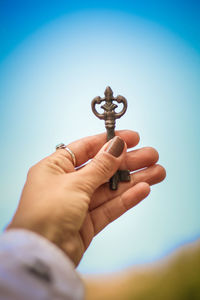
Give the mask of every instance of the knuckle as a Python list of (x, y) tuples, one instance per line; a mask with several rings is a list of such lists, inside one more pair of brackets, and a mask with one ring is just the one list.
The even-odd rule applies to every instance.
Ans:
[(68, 169), (70, 163), (71, 166), (71, 163), (70, 158), (66, 157), (67, 156), (63, 153), (61, 152), (59, 153), (55, 153), (52, 155), (48, 157), (47, 162), (50, 165), (58, 167), (65, 171)]
[(33, 167), (34, 166), (30, 167), (27, 174), (27, 178), (30, 178), (32, 176), (33, 172)]
[(100, 155), (97, 159), (96, 156), (93, 160), (93, 164), (95, 164), (96, 172), (101, 175), (105, 175), (109, 174), (108, 175), (113, 172), (115, 164), (113, 163), (115, 162), (111, 162), (109, 158), (104, 155)]
[(40, 168), (40, 162), (30, 167), (28, 170), (26, 178), (28, 181), (38, 177), (37, 175)]
[(86, 139), (84, 144), (85, 148), (86, 155), (90, 160), (93, 156), (93, 149), (92, 151), (93, 147), (93, 141), (89, 139)]
[(34, 174), (37, 167), (37, 165), (35, 165), (31, 166), (28, 170), (27, 177), (29, 177), (33, 175)]
[(55, 155), (57, 156), (51, 156), (48, 158), (48, 162), (59, 166), (62, 164), (62, 159), (60, 154)]
[(62, 166), (62, 162), (60, 157), (59, 156), (52, 159), (51, 158), (49, 162), (57, 166)]

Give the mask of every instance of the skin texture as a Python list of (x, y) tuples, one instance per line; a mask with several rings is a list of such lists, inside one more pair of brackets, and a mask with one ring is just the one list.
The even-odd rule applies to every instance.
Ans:
[[(74, 168), (70, 154), (64, 149), (60, 149), (30, 168), (17, 210), (13, 219), (7, 229), (18, 228), (24, 228), (35, 232), (43, 236), (61, 248), (72, 260), (76, 266), (77, 266), (87, 248), (95, 235), (99, 232), (106, 226), (146, 197), (150, 191), (149, 185), (158, 183), (165, 178), (165, 170), (162, 166), (155, 164), (158, 160), (158, 154), (156, 150), (149, 147), (127, 152), (127, 148), (131, 148), (137, 145), (139, 141), (139, 135), (135, 132), (126, 130), (115, 133), (125, 141), (124, 148), (122, 154), (116, 157), (108, 152), (111, 141), (106, 144), (106, 135), (102, 134), (84, 138), (68, 145), (68, 146), (74, 153), (76, 157), (76, 169)], [(117, 191), (110, 191), (108, 183), (109, 179), (119, 168), (124, 169), (128, 169), (132, 172), (131, 177), (131, 181), (127, 183), (120, 183)]]

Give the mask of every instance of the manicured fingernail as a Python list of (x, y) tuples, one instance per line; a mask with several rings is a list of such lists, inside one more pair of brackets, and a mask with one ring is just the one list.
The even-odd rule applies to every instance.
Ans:
[(109, 143), (107, 150), (106, 148), (106, 152), (107, 152), (112, 155), (116, 157), (118, 157), (122, 154), (124, 147), (124, 142), (120, 137), (116, 136), (110, 141), (110, 145)]

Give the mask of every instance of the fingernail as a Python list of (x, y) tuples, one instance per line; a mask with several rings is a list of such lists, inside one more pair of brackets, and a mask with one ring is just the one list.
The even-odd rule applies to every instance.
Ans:
[(124, 142), (120, 137), (116, 136), (111, 140), (111, 141), (106, 150), (106, 152), (107, 152), (112, 155), (116, 157), (118, 157), (122, 154), (124, 147)]

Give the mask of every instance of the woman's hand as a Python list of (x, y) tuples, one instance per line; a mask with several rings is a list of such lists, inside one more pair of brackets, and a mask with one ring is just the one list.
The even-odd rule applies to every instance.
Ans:
[[(105, 144), (106, 140), (106, 135), (102, 134), (82, 139), (72, 143), (68, 146), (76, 156), (76, 167), (81, 167), (76, 170), (73, 165), (71, 155), (64, 149), (60, 149), (35, 165), (29, 170), (27, 178), (16, 213), (8, 229), (17, 228), (22, 228), (34, 231), (50, 240), (63, 250), (72, 260), (77, 265), (95, 235), (111, 222), (138, 203), (148, 195), (150, 191), (149, 185), (157, 183), (161, 181), (165, 178), (165, 169), (161, 166), (156, 164), (158, 157), (157, 151), (152, 148), (143, 148), (127, 152), (126, 150), (137, 145), (139, 141), (139, 135), (135, 132), (126, 130), (115, 132), (119, 137), (112, 140)], [(126, 183), (120, 183), (117, 191), (110, 191), (108, 182), (109, 178), (120, 168), (132, 171), (131, 177), (131, 181)], [(92, 160), (89, 163), (82, 167), (88, 160)]]

